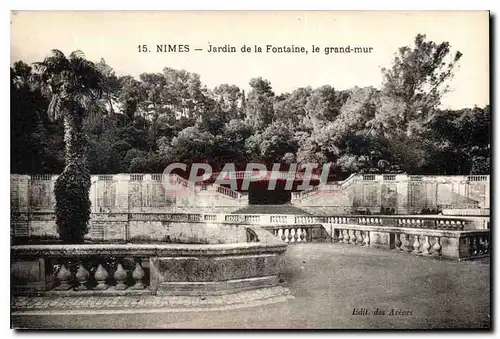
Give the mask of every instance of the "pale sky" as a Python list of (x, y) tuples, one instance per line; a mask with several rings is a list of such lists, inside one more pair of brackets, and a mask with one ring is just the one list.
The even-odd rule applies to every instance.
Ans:
[[(210, 88), (223, 83), (234, 84), (248, 91), (250, 78), (260, 76), (269, 80), (276, 94), (292, 91), (297, 87), (330, 85), (339, 90), (355, 87), (373, 86), (379, 88), (382, 81), (381, 67), (390, 67), (394, 54), (400, 46), (411, 45), (417, 33), (426, 34), (428, 39), (437, 42), (450, 41), (453, 53), (458, 50), (464, 54), (451, 85), (452, 92), (444, 98), (442, 107), (455, 109), (489, 104), (489, 23), (488, 12), (305, 12), (298, 11), (278, 12), (146, 12), (129, 11), (101, 12), (46, 12), (17, 12), (11, 16), (11, 62), (22, 60), (29, 63), (42, 60), (52, 49), (57, 48), (68, 54), (77, 49), (82, 50), (90, 60), (97, 61), (102, 57), (120, 75), (129, 74), (136, 76), (144, 72), (161, 72), (164, 66), (200, 74), (202, 82)], [(309, 54), (240, 53), (241, 45), (265, 47), (266, 44), (304, 46)], [(138, 53), (138, 45), (144, 44), (154, 51), (157, 44), (181, 44), (190, 46), (189, 53)], [(374, 47), (371, 54), (324, 54), (324, 46), (353, 46)], [(207, 53), (208, 44), (220, 46), (227, 44), (236, 47), (237, 53)], [(311, 45), (321, 46), (320, 53), (312, 54)], [(193, 51), (199, 47), (204, 51)]]

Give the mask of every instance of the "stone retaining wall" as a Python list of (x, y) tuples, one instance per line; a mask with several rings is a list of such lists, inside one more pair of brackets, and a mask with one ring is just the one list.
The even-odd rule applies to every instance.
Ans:
[(392, 209), (395, 214), (417, 214), (426, 209), (490, 209), (490, 175), (450, 176), (423, 176), (400, 174), (357, 174), (342, 182), (334, 182), (309, 191), (299, 192), (292, 195), (292, 203), (298, 207), (304, 209), (313, 214), (349, 214), (363, 211), (375, 214), (381, 213), (381, 209)]

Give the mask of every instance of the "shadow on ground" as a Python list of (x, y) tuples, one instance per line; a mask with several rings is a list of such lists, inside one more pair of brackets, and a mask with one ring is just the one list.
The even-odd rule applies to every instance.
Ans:
[[(392, 252), (369, 248), (360, 248), (352, 245), (323, 243), (319, 244), (298, 244), (289, 246), (287, 252), (286, 281), (295, 298), (286, 302), (256, 307), (224, 311), (177, 313), (166, 313), (59, 316), (12, 316), (12, 326), (24, 328), (129, 328), (254, 328), (277, 329), (381, 329), (490, 328), (490, 259), (467, 262), (447, 261), (415, 256), (407, 253)], [(386, 313), (375, 315), (376, 308)], [(355, 310), (364, 315), (352, 315)], [(390, 315), (392, 308), (396, 311), (394, 315)], [(405, 315), (395, 315), (399, 311)]]

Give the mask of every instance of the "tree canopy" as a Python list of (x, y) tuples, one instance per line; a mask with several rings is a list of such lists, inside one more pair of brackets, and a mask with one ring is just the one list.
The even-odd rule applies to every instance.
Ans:
[[(460, 52), (453, 52), (448, 42), (437, 43), (426, 39), (426, 35), (417, 35), (412, 45), (401, 47), (396, 53), (391, 67), (382, 70), (380, 88), (369, 87), (335, 88), (335, 80), (318, 88), (302, 87), (288, 93), (275, 94), (270, 81), (261, 77), (250, 78), (248, 94), (236, 85), (222, 84), (210, 89), (203, 84), (198, 74), (166, 67), (156, 73), (143, 73), (137, 78), (127, 75), (119, 75), (102, 59), (95, 64), (102, 77), (102, 97), (86, 102), (87, 112), (82, 125), (90, 140), (88, 158), (91, 173), (160, 172), (171, 162), (207, 162), (220, 169), (229, 161), (244, 166), (246, 162), (281, 163), (333, 163), (339, 179), (355, 172), (405, 172), (411, 174), (453, 174), (490, 173), (490, 106), (448, 110), (440, 109), (441, 98), (449, 91), (448, 84), (462, 56)], [(33, 67), (19, 60), (11, 68), (11, 148), (12, 154), (11, 171), (15, 173), (60, 173), (64, 167), (63, 123), (49, 118), (50, 108), (58, 102), (43, 95), (49, 89), (59, 91), (60, 80), (69, 75), (62, 73), (51, 80), (34, 77)], [(65, 65), (53, 63), (54, 70)]]

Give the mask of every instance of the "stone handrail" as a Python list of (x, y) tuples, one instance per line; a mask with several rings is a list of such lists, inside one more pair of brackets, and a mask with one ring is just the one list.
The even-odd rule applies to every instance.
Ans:
[(251, 254), (261, 251), (261, 249), (286, 251), (286, 247), (277, 241), (273, 242), (263, 242), (251, 241), (253, 242), (222, 244), (92, 244), (70, 245), (57, 244), (45, 245), (15, 245), (11, 246), (11, 255), (13, 258), (36, 257), (51, 257), (58, 258), (62, 257), (85, 258), (92, 256), (105, 256), (116, 257), (127, 256), (132, 257), (171, 256), (184, 256), (195, 253), (210, 256), (214, 256), (222, 254)]
[(489, 175), (472, 175), (468, 176), (468, 181), (488, 181), (489, 179)]
[(217, 184), (210, 184), (209, 187), (216, 192), (225, 196), (228, 197), (235, 199), (241, 199), (247, 195), (242, 192), (239, 192)]
[(301, 225), (299, 224), (343, 224), (356, 225), (387, 226), (417, 228), (452, 229), (460, 230), (482, 225), (485, 219), (490, 219), (483, 217), (479, 218), (473, 217), (433, 216), (426, 215), (418, 216), (405, 216), (393, 215), (381, 216), (349, 215), (327, 216), (289, 215), (255, 214), (165, 214), (172, 217), (166, 220), (191, 221), (212, 221), (232, 223), (255, 224), (265, 225), (274, 224)]
[(253, 224), (286, 224), (290, 225), (299, 224), (338, 224), (361, 225), (386, 226), (420, 228), (451, 229), (456, 229), (460, 230), (468, 228), (483, 228), (484, 219), (490, 219), (484, 217), (480, 218), (470, 217), (436, 216), (425, 215), (419, 216), (410, 216), (390, 215), (380, 216), (376, 215), (372, 216), (358, 215), (319, 216), (299, 215), (269, 215), (247, 214), (229, 214), (223, 215), (223, 218), (214, 214), (211, 218), (215, 221), (230, 222), (235, 222)]
[(300, 200), (308, 197), (313, 195), (317, 192), (322, 190), (329, 191), (343, 189), (349, 186), (354, 180), (356, 174), (351, 174), (348, 178), (343, 181), (336, 182), (327, 184), (328, 183), (323, 183), (306, 190), (292, 193), (292, 200)]
[[(269, 178), (272, 176), (278, 179), (288, 179), (290, 178), (299, 179), (299, 180), (304, 178), (305, 174), (301, 172), (297, 172), (291, 173), (287, 171), (276, 171), (268, 170), (265, 178)], [(215, 172), (210, 176), (214, 179), (217, 179), (220, 174), (223, 173), (225, 179), (227, 174), (230, 179), (239, 179), (252, 178), (254, 174), (259, 172), (247, 171), (237, 171), (235, 172)], [(322, 175), (315, 174), (311, 174), (309, 177), (314, 180), (320, 180)]]
[(433, 181), (442, 182), (442, 180), (452, 180), (456, 182), (461, 182), (465, 183), (470, 182), (482, 182), (491, 180), (489, 175), (471, 175), (467, 176), (459, 175), (454, 176), (432, 175), (421, 176), (419, 175), (395, 174), (351, 174), (350, 177), (343, 181), (328, 183), (323, 183), (310, 189), (298, 192), (292, 194), (292, 200), (299, 200), (313, 196), (319, 191), (326, 191), (326, 192), (334, 190), (345, 189), (348, 185), (353, 183), (353, 181), (367, 182), (376, 181), (374, 182), (393, 181), (405, 182), (420, 181)]
[[(184, 187), (191, 189), (193, 189), (197, 186), (201, 186), (203, 190), (211, 190), (230, 198), (235, 199), (240, 199), (245, 196), (243, 193), (215, 184), (211, 184), (195, 183), (185, 179), (177, 174), (170, 174), (169, 181), (170, 183), (174, 183), (179, 184)], [(140, 176), (142, 181), (143, 174), (137, 175), (139, 174), (131, 174), (130, 177), (132, 179), (136, 176)], [(162, 176), (162, 173), (157, 175)]]

